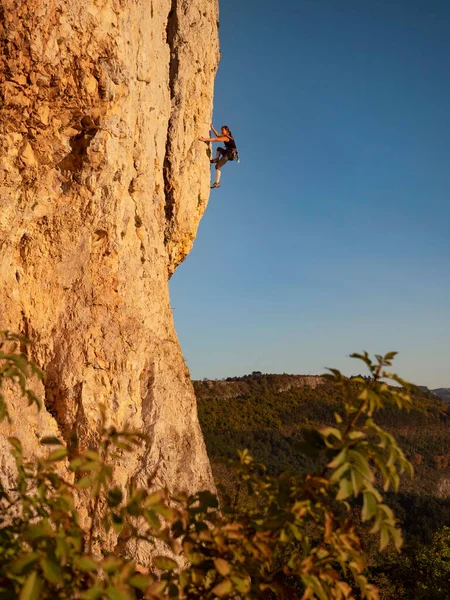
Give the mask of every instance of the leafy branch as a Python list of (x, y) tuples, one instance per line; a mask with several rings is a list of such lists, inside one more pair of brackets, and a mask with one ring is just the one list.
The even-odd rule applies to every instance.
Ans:
[(41, 402), (37, 395), (27, 386), (27, 379), (34, 377), (41, 381), (44, 373), (19, 349), (30, 343), (28, 339), (23, 336), (11, 333), (7, 331), (0, 331), (0, 423), (6, 419), (11, 423), (11, 419), (6, 404), (3, 389), (7, 381), (14, 385), (18, 385), (22, 395), (27, 398), (29, 406), (36, 404), (39, 410), (41, 407)]
[[(50, 447), (47, 457), (25, 460), (19, 439), (10, 437), (11, 452), (16, 462), (17, 474), (14, 489), (0, 497), (0, 597), (22, 600), (77, 598), (87, 600), (259, 598), (284, 598), (288, 593), (304, 600), (378, 599), (377, 588), (367, 580), (364, 552), (353, 513), (360, 499), (360, 521), (371, 524), (370, 534), (378, 536), (380, 550), (392, 542), (397, 549), (402, 545), (401, 533), (392, 510), (384, 501), (381, 490), (398, 489), (401, 473), (412, 474), (412, 467), (393, 437), (374, 422), (376, 413), (388, 403), (404, 409), (411, 405), (407, 388), (388, 385), (386, 378), (398, 384), (402, 380), (388, 371), (395, 353), (371, 359), (367, 353), (353, 356), (365, 362), (371, 377), (350, 379), (331, 369), (331, 379), (345, 398), (343, 415), (335, 414), (336, 426), (305, 431), (305, 442), (297, 450), (315, 457), (323, 466), (305, 476), (289, 472), (277, 477), (268, 475), (264, 466), (255, 462), (247, 450), (241, 450), (235, 467), (239, 488), (247, 492), (246, 504), (218, 506), (217, 496), (206, 490), (190, 496), (154, 488), (151, 479), (146, 487), (115, 485), (114, 466), (119, 459), (148, 441), (145, 435), (127, 429), (119, 431), (109, 423), (105, 407), (100, 407), (101, 417), (96, 447), (81, 450), (70, 460), (66, 446), (56, 437), (43, 438), (40, 442)], [(137, 565), (128, 557), (130, 548), (140, 544), (153, 545), (153, 555), (145, 564)], [(85, 526), (76, 508), (80, 498), (87, 498), (91, 511)], [(111, 535), (121, 542), (112, 552)], [(14, 371), (8, 371), (6, 377), (14, 377)]]

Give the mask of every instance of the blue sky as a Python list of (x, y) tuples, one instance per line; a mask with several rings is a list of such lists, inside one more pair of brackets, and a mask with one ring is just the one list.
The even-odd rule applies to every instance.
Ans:
[(431, 387), (450, 387), (450, 2), (444, 0), (230, 0), (222, 0), (220, 14), (221, 62), (215, 88), (214, 126), (229, 125), (238, 143), (242, 163), (225, 165), (220, 189), (212, 190), (208, 208), (201, 223), (193, 251), (171, 279), (171, 300), (180, 341), (192, 378), (220, 378), (260, 370), (264, 372), (321, 373), (328, 366), (338, 367), (348, 374), (362, 371), (347, 355), (364, 349), (376, 353), (399, 350), (396, 371), (411, 381)]

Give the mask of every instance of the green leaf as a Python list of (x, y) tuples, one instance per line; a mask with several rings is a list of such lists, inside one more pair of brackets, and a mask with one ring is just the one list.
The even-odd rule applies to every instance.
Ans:
[(320, 432), (322, 436), (327, 438), (331, 436), (332, 436), (340, 440), (342, 439), (342, 435), (340, 430), (336, 428), (332, 427), (324, 427), (320, 429)]
[(122, 490), (118, 487), (117, 486), (108, 490), (107, 497), (107, 502), (109, 507), (114, 508), (116, 507), (122, 502), (123, 496)]
[(152, 510), (143, 510), (143, 515), (146, 520), (153, 529), (158, 530), (160, 529), (161, 525), (159, 518)]
[[(188, 541), (184, 541), (182, 545), (183, 545), (183, 550), (186, 557), (193, 565), (198, 565), (205, 559), (204, 555), (199, 552), (194, 551), (194, 546), (192, 542)], [(194, 574), (197, 571), (193, 571)]]
[(89, 476), (85, 476), (76, 483), (76, 487), (79, 489), (85, 489), (89, 488), (92, 484), (92, 478)]
[(237, 592), (241, 594), (246, 595), (250, 592), (251, 588), (251, 581), (250, 576), (233, 576), (232, 574), (231, 578), (234, 588)]
[(376, 514), (377, 510), (377, 499), (373, 494), (369, 492), (364, 492), (363, 497), (362, 520), (363, 522), (371, 519)]
[(33, 571), (28, 577), (21, 591), (19, 596), (19, 600), (38, 600), (40, 595), (43, 584), (42, 580), (38, 576), (37, 572)]
[(229, 579), (225, 579), (217, 585), (212, 589), (212, 594), (218, 596), (216, 597), (222, 598), (229, 595), (233, 592), (233, 585), (231, 580)]
[(75, 458), (70, 461), (70, 469), (74, 471), (77, 471), (81, 465), (82, 465), (85, 463), (85, 459), (84, 458), (79, 456)]
[(356, 497), (360, 492), (364, 484), (364, 482), (363, 478), (361, 474), (357, 469), (353, 468), (352, 468), (350, 472), (352, 485), (353, 487), (353, 495)]
[(101, 562), (101, 567), (109, 574), (111, 574), (119, 570), (123, 563), (124, 562), (120, 559), (113, 556), (110, 556), (106, 558)]
[(94, 587), (84, 592), (80, 593), (79, 597), (80, 597), (81, 600), (100, 600), (103, 596), (103, 591), (101, 587), (100, 586), (99, 588), (97, 583)]
[(63, 510), (68, 512), (69, 511), (74, 509), (74, 501), (73, 496), (69, 493), (64, 493), (66, 494), (61, 494), (58, 499), (58, 506), (62, 508)]
[(0, 423), (7, 419), (10, 424), (11, 420), (5, 403), (2, 394), (0, 394)]
[(63, 443), (57, 438), (53, 436), (49, 436), (41, 438), (40, 443), (40, 444), (45, 445), (63, 445)]
[(151, 584), (149, 590), (148, 588), (147, 594), (150, 598), (157, 597), (163, 593), (167, 586), (168, 582), (163, 580), (164, 581), (156, 581)]
[[(324, 591), (322, 585), (320, 581), (316, 576), (312, 575), (310, 576), (306, 575), (302, 575), (301, 578), (307, 590), (311, 589), (317, 597), (321, 600), (328, 600), (327, 596)], [(311, 597), (311, 595), (308, 596)]]
[(86, 472), (95, 471), (98, 467), (98, 463), (94, 461), (84, 461), (81, 465), (76, 468), (76, 470), (82, 472)]
[(53, 556), (47, 555), (40, 560), (41, 567), (44, 576), (47, 581), (56, 585), (61, 585), (63, 582), (62, 572), (60, 564), (56, 560)]
[(389, 535), (388, 530), (386, 526), (382, 525), (380, 531), (380, 539), (379, 550), (382, 551), (385, 549), (389, 542)]
[(54, 538), (54, 531), (46, 519), (45, 519), (35, 524), (28, 527), (24, 532), (23, 536), (26, 541), (31, 542), (35, 541), (41, 538)]
[(176, 561), (168, 557), (164, 556), (156, 556), (152, 559), (155, 567), (161, 570), (166, 570), (170, 571), (178, 568), (178, 565)]
[(21, 443), (19, 439), (15, 437), (8, 437), (8, 440), (9, 442), (14, 448), (16, 450), (20, 453), (22, 453), (22, 447)]
[(185, 570), (179, 574), (179, 582), (181, 590), (183, 591), (190, 582), (191, 578), (190, 577), (190, 572)]
[[(118, 535), (122, 530), (124, 525), (123, 517), (119, 514), (118, 514), (111, 512), (111, 523), (114, 530)], [(104, 518), (108, 519), (108, 515)]]
[(68, 452), (67, 448), (63, 447), (57, 449), (53, 451), (47, 456), (46, 460), (50, 462), (56, 462), (66, 458)]
[(360, 472), (362, 476), (366, 478), (368, 481), (373, 482), (374, 478), (373, 472), (372, 472), (366, 459), (363, 455), (358, 452), (354, 450), (349, 450), (349, 458), (353, 463), (356, 469)]
[(38, 560), (40, 555), (36, 552), (32, 552), (13, 561), (10, 565), (8, 570), (12, 573), (18, 575), (22, 574), (27, 571), (28, 568), (32, 565)]
[(81, 571), (86, 572), (88, 572), (97, 571), (98, 567), (96, 563), (93, 559), (88, 556), (83, 556), (81, 557), (76, 559), (75, 562), (75, 567)]
[(86, 450), (83, 454), (83, 456), (87, 458), (91, 461), (98, 462), (100, 461), (100, 456), (98, 452), (94, 450)]
[(214, 559), (214, 564), (219, 574), (225, 577), (226, 576), (231, 572), (231, 566), (229, 562), (222, 558), (218, 558)]
[(343, 420), (340, 414), (336, 412), (334, 412), (334, 414), (335, 420), (337, 424), (340, 424), (344, 421)]
[(304, 539), (304, 533), (301, 528), (300, 528), (296, 525), (292, 523), (289, 523), (289, 528), (291, 531), (295, 539), (299, 541)]
[(348, 449), (347, 448), (343, 448), (336, 456), (333, 460), (328, 463), (327, 466), (329, 468), (334, 469), (338, 467), (345, 462), (346, 462), (347, 458)]
[(165, 498), (164, 492), (162, 490), (158, 490), (148, 495), (144, 503), (146, 507), (153, 506), (161, 503)]
[(157, 505), (153, 505), (153, 510), (161, 515), (163, 518), (172, 523), (178, 519), (178, 515), (175, 509), (168, 507), (163, 504), (155, 504)]
[(348, 438), (354, 440), (358, 439), (362, 439), (366, 437), (366, 435), (364, 432), (355, 430), (356, 431), (350, 431), (348, 435)]
[(344, 500), (354, 493), (354, 491), (353, 486), (350, 480), (345, 478), (340, 480), (339, 486), (339, 490), (336, 496), (336, 500)]
[(125, 590), (121, 590), (115, 587), (110, 587), (106, 588), (106, 593), (107, 597), (111, 600), (132, 600), (132, 596)]
[(145, 592), (149, 586), (154, 580), (150, 577), (145, 575), (139, 574), (134, 574), (128, 581), (129, 584), (143, 592)]
[(384, 504), (380, 504), (378, 507), (380, 512), (384, 512), (386, 520), (387, 520), (392, 524), (396, 523), (395, 522), (395, 517), (393, 511), (388, 505)]
[(344, 463), (333, 472), (330, 478), (330, 483), (333, 483), (338, 481), (341, 480), (342, 476), (350, 469), (350, 464), (346, 462), (347, 463)]
[(284, 544), (289, 543), (291, 538), (290, 537), (288, 532), (284, 527), (280, 532), (279, 538), (280, 542)]
[(369, 390), (366, 388), (364, 388), (360, 393), (358, 396), (358, 400), (367, 400), (369, 396)]
[(397, 550), (400, 550), (403, 544), (403, 539), (401, 530), (395, 527), (390, 527), (389, 530), (392, 539)]

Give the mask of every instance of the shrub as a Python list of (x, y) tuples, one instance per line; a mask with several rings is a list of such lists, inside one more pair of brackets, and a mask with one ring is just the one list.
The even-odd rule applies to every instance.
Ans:
[[(145, 435), (128, 430), (118, 431), (108, 423), (107, 411), (102, 408), (98, 447), (85, 450), (69, 460), (66, 446), (56, 438), (45, 438), (40, 441), (50, 449), (45, 457), (26, 461), (18, 438), (9, 438), (18, 473), (13, 490), (0, 489), (0, 598), (24, 600), (79, 598), (83, 600), (113, 600), (183, 598), (294, 598), (311, 599), (378, 598), (377, 589), (364, 576), (365, 562), (361, 540), (352, 517), (351, 501), (360, 499), (359, 517), (376, 537), (381, 551), (389, 544), (399, 549), (402, 543), (401, 531), (376, 482), (380, 481), (385, 492), (399, 487), (399, 473), (413, 470), (394, 438), (375, 423), (374, 416), (386, 403), (407, 408), (410, 402), (404, 381), (386, 371), (395, 355), (377, 356), (373, 362), (366, 353), (354, 356), (366, 362), (371, 379), (357, 378), (350, 381), (335, 369), (330, 376), (344, 397), (343, 415), (336, 413), (334, 426), (305, 430), (305, 439), (295, 450), (313, 457), (321, 466), (315, 473), (271, 475), (243, 449), (235, 466), (239, 486), (245, 489), (249, 500), (243, 508), (231, 503), (219, 509), (217, 498), (208, 490), (191, 496), (154, 488), (150, 480), (146, 489), (129, 485), (125, 488), (114, 485), (114, 459), (146, 442)], [(2, 363), (15, 365), (20, 370), (0, 369), (0, 382), (12, 378), (26, 395), (23, 377), (34, 371), (25, 354), (1, 354)], [(129, 543), (155, 544), (164, 551), (155, 549), (151, 564), (137, 565), (128, 555)], [(80, 492), (89, 511), (88, 523), (84, 524), (76, 507)], [(111, 552), (107, 537), (113, 533), (120, 537), (122, 551)], [(404, 387), (389, 387), (384, 379), (389, 377)]]

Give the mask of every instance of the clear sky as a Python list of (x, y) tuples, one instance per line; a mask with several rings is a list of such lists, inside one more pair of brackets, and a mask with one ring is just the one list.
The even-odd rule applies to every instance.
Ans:
[(340, 368), (347, 374), (364, 371), (347, 356), (363, 349), (377, 354), (397, 349), (396, 371), (409, 380), (432, 388), (450, 386), (450, 0), (221, 0), (220, 23), (222, 59), (216, 81), (214, 126), (229, 125), (240, 150), (241, 162), (225, 165), (220, 189), (213, 190), (192, 253), (178, 269), (170, 283), (177, 332), (192, 378), (219, 378), (259, 371), (274, 373), (322, 373), (327, 366)]

